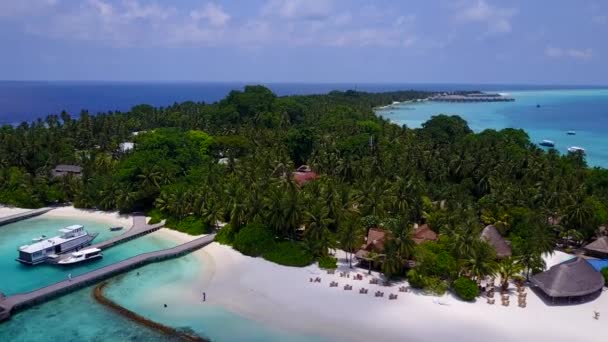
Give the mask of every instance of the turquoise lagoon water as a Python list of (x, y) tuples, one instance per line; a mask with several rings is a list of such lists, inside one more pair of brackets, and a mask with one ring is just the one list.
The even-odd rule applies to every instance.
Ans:
[[(148, 265), (140, 269), (118, 277), (106, 288), (106, 295), (113, 300), (130, 309), (151, 319), (174, 327), (191, 329), (199, 335), (208, 337), (213, 341), (250, 341), (255, 342), (292, 341), (296, 342), (313, 341), (323, 341), (322, 337), (316, 336), (298, 335), (291, 332), (270, 327), (217, 306), (202, 301), (203, 288), (195, 293), (184, 293), (183, 289), (190, 287), (205, 270), (205, 265), (201, 265), (196, 257), (190, 255), (177, 259)], [(166, 302), (168, 307), (164, 308)]]
[[(298, 335), (271, 327), (216, 306), (200, 302), (200, 294), (195, 294), (196, 300), (186, 300), (180, 291), (205, 272), (205, 265), (201, 265), (198, 259), (191, 255), (180, 258), (150, 265), (111, 279), (105, 294), (118, 303), (146, 317), (173, 327), (190, 329), (215, 341), (293, 341), (298, 342), (323, 340), (319, 337)], [(0, 324), (0, 341), (46, 341), (51, 340), (74, 341), (166, 341), (166, 337), (123, 318), (97, 303), (91, 296), (92, 286), (17, 313), (8, 321)], [(141, 253), (171, 247), (175, 244), (162, 239), (153, 233), (106, 250), (101, 261), (70, 268), (62, 268), (50, 265), (27, 267), (15, 261), (18, 246), (30, 242), (32, 238), (42, 235), (53, 236), (59, 228), (78, 223), (85, 225), (90, 232), (100, 232), (96, 242), (109, 238), (121, 232), (110, 232), (107, 224), (91, 221), (40, 217), (0, 227), (0, 269), (4, 273), (0, 279), (0, 291), (11, 294), (29, 291), (66, 279), (69, 272), (74, 276)], [(163, 303), (169, 303), (168, 308), (164, 308)]]
[(60, 267), (56, 265), (48, 265), (44, 264), (33, 266), (23, 265), (14, 260), (17, 256), (17, 248), (22, 245), (32, 243), (32, 239), (41, 235), (54, 236), (59, 234), (57, 230), (66, 226), (74, 224), (83, 224), (90, 234), (96, 232), (100, 234), (93, 242), (100, 242), (122, 233), (122, 231), (110, 232), (108, 224), (87, 220), (37, 217), (0, 227), (0, 269), (2, 273), (0, 280), (0, 291), (8, 295), (18, 293), (30, 291), (67, 279), (69, 273), (76, 276), (136, 255), (142, 253), (171, 247), (175, 244), (157, 237), (152, 234), (117, 246), (107, 250), (102, 259), (73, 267)]
[[(457, 114), (464, 118), (472, 129), (478, 132), (485, 129), (522, 128), (527, 132), (533, 142), (539, 142), (544, 139), (552, 140), (556, 143), (555, 148), (565, 154), (569, 146), (579, 146), (586, 149), (587, 161), (589, 165), (595, 166), (608, 167), (608, 106), (608, 89), (577, 89), (575, 90), (558, 90), (500, 91), (516, 98), (514, 102), (462, 103), (442, 103), (436, 102), (406, 103), (390, 108), (381, 109), (376, 112), (398, 124), (403, 124), (413, 128), (419, 127), (433, 115), (440, 114)], [(565, 134), (572, 129), (578, 133), (573, 136)]]

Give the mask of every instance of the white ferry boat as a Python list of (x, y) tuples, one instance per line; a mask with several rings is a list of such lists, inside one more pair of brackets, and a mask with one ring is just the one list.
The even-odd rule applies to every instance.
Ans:
[(574, 153), (579, 152), (585, 153), (585, 149), (581, 147), (576, 146), (572, 146), (568, 148), (568, 152)]
[(29, 245), (25, 245), (18, 248), (19, 256), (16, 260), (24, 264), (35, 265), (44, 262), (49, 259), (53, 259), (57, 258), (59, 254), (67, 253), (87, 245), (99, 234), (89, 235), (82, 225), (72, 225), (59, 230), (62, 234), (58, 236), (42, 240), (38, 242)]
[(553, 147), (555, 146), (555, 142), (550, 140), (544, 139), (546, 140), (542, 140), (539, 144), (539, 145), (547, 147)]
[(84, 249), (73, 253), (68, 257), (64, 259), (59, 260), (56, 264), (63, 265), (69, 265), (87, 261), (94, 259), (100, 258), (104, 255), (101, 253), (101, 249), (97, 248), (91, 248), (87, 249)]

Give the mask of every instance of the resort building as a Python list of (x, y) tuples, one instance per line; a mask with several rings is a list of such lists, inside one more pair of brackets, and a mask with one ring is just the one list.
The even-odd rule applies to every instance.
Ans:
[(299, 185), (303, 185), (308, 182), (316, 179), (319, 177), (318, 174), (313, 171), (312, 170), (308, 165), (303, 165), (299, 167), (298, 167), (295, 172), (292, 173), (292, 176), (295, 182)]
[(532, 283), (550, 303), (558, 304), (571, 303), (579, 303), (591, 300), (597, 298), (601, 293), (604, 283), (603, 275), (596, 270), (584, 259), (580, 257), (577, 257), (552, 267), (547, 271), (534, 275), (531, 279)]
[(134, 149), (135, 144), (132, 142), (123, 142), (119, 144), (119, 150), (120, 152), (125, 153)]
[(595, 257), (602, 259), (608, 259), (608, 236), (604, 236), (595, 240), (595, 241), (584, 246), (583, 249), (587, 255)]
[(429, 241), (435, 241), (438, 239), (438, 235), (430, 228), (428, 224), (424, 224), (420, 226), (415, 226), (413, 235), (413, 239), (416, 244), (420, 244)]
[(77, 176), (81, 176), (82, 172), (82, 167), (74, 165), (59, 164), (51, 172), (52, 176), (55, 177), (63, 177), (69, 175)]
[(384, 244), (386, 237), (387, 233), (385, 230), (378, 228), (369, 229), (365, 244), (361, 248), (355, 255), (357, 259), (362, 260), (367, 260), (370, 253), (382, 254), (384, 251)]
[(494, 225), (487, 225), (482, 231), (480, 238), (484, 240), (494, 247), (496, 254), (498, 258), (506, 258), (511, 256), (512, 252), (511, 248), (509, 244), (502, 236), (498, 230)]
[[(356, 254), (356, 258), (363, 260), (367, 260), (370, 252), (380, 254), (384, 253), (384, 244), (389, 233), (389, 232), (379, 228), (370, 228), (366, 238), (366, 242)], [(428, 241), (436, 241), (438, 237), (436, 233), (430, 229), (427, 223), (420, 226), (416, 225), (413, 233), (412, 238), (417, 245)]]

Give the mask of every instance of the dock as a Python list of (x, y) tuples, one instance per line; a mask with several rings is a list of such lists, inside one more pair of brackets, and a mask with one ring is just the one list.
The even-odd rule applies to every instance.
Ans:
[(430, 101), (437, 102), (463, 103), (474, 102), (512, 102), (516, 100), (514, 98), (505, 96), (498, 94), (475, 93), (473, 94), (467, 94), (463, 95), (459, 94), (445, 94), (434, 96), (429, 98)]
[(38, 216), (48, 212), (54, 209), (55, 208), (46, 207), (44, 208), (36, 209), (27, 211), (22, 213), (12, 215), (0, 218), (0, 226), (6, 225), (12, 223)]
[(4, 297), (0, 293), (0, 322), (9, 319), (12, 313), (72, 292), (117, 275), (143, 266), (149, 264), (183, 256), (194, 251), (204, 247), (214, 241), (215, 234), (211, 234), (171, 248), (153, 252), (145, 253), (130, 258), (75, 277), (69, 280), (65, 280), (31, 292)]

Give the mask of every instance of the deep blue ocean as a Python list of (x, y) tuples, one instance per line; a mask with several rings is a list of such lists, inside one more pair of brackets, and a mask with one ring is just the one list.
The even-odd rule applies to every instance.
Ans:
[[(144, 82), (109, 82), (45, 81), (0, 81), (0, 124), (13, 124), (31, 120), (51, 114), (57, 114), (64, 110), (76, 117), (83, 108), (94, 114), (107, 111), (126, 111), (138, 104), (147, 104), (155, 106), (167, 106), (176, 102), (193, 101), (215, 102), (223, 98), (232, 90), (241, 90), (246, 83), (219, 83), (173, 82), (156, 83)], [(515, 90), (572, 89), (572, 86), (551, 86), (464, 84), (360, 84), (350, 83), (318, 84), (296, 83), (270, 83), (265, 85), (274, 91), (277, 95), (320, 94), (335, 90), (345, 90), (354, 89), (373, 92), (414, 89), (431, 91), (474, 90), (496, 91), (506, 89)]]

